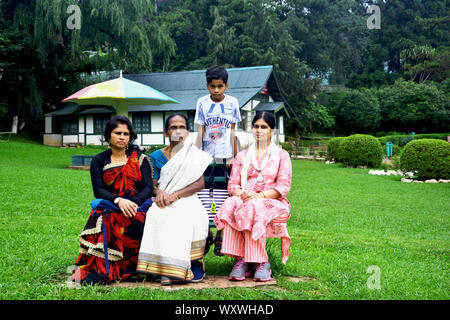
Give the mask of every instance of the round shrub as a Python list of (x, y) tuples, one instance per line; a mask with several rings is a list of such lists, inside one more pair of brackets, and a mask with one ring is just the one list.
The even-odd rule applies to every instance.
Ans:
[(377, 138), (373, 136), (369, 135), (360, 134), (356, 134), (347, 137), (343, 139), (340, 145), (340, 150), (339, 155), (342, 163), (348, 166), (366, 166), (375, 168), (380, 166), (383, 158), (383, 149)]
[(333, 138), (328, 141), (327, 154), (327, 158), (331, 160), (340, 161), (339, 152), (340, 145), (344, 137), (337, 137)]
[(402, 170), (411, 171), (417, 171), (417, 176), (419, 180), (432, 179), (450, 179), (450, 144), (447, 142), (442, 140), (428, 139), (421, 139), (419, 140), (413, 140), (406, 145), (403, 150), (400, 157), (400, 166)]

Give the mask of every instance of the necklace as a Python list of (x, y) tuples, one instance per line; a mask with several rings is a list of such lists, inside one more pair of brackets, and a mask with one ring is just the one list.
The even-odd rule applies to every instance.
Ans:
[[(263, 182), (263, 178), (262, 171), (267, 164), (270, 157), (270, 152), (263, 157), (260, 167), (256, 158), (256, 152), (255, 152), (252, 162), (254, 169), (258, 172), (257, 181), (258, 183), (262, 183)], [(264, 155), (264, 153), (262, 154)]]
[(112, 163), (116, 163), (125, 162), (127, 159), (127, 157), (125, 153), (123, 154), (117, 155), (111, 154), (111, 161)]

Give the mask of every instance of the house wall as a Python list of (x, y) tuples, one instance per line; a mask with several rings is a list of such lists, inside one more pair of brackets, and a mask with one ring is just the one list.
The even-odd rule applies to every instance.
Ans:
[(79, 143), (78, 136), (79, 135), (62, 135), (62, 144), (65, 145), (63, 144), (75, 143)]
[(151, 115), (151, 131), (154, 132), (160, 132), (162, 133), (164, 129), (164, 124), (165, 120), (164, 113), (162, 112), (152, 112)]
[(52, 134), (52, 117), (50, 116), (46, 116), (45, 119), (45, 134)]
[(165, 144), (164, 134), (138, 134), (139, 137), (138, 138), (141, 143), (142, 140), (142, 145), (160, 145)]
[(86, 115), (86, 134), (93, 134), (94, 132), (94, 124), (93, 115)]
[(62, 145), (62, 138), (61, 134), (47, 134), (47, 133), (43, 135), (43, 144), (48, 146), (52, 146), (59, 147)]
[[(52, 117), (45, 117), (45, 125), (44, 144), (52, 146), (61, 146), (70, 143), (80, 143), (84, 145), (90, 144), (97, 145), (102, 145), (102, 135), (98, 133), (94, 133), (94, 115), (80, 115), (78, 121), (79, 134), (64, 135), (52, 133)], [(168, 145), (168, 139), (164, 137), (163, 131), (165, 119), (173, 112), (151, 112), (151, 133), (139, 133), (137, 140), (141, 146), (158, 145)], [(255, 108), (260, 102), (256, 100), (252, 100), (241, 109), (247, 112), (247, 118), (244, 126), (245, 130), (237, 129), (236, 134), (242, 146), (246, 146), (254, 142), (251, 130), (251, 122), (254, 114), (251, 110)], [(284, 142), (284, 120), (283, 116), (279, 116), (278, 121), (279, 126), (277, 136), (280, 142)], [(194, 125), (194, 132), (191, 132), (187, 140), (195, 143), (198, 130), (198, 125)], [(187, 115), (187, 112), (181, 112), (183, 113)]]
[[(102, 141), (103, 137), (102, 133), (95, 133), (94, 130), (94, 115), (86, 115), (84, 116), (80, 116), (79, 121), (80, 124), (83, 123), (83, 128), (85, 128), (84, 134), (80, 134), (80, 143), (84, 144), (85, 145), (102, 145)], [(103, 142), (103, 145), (105, 145), (105, 142)], [(81, 133), (81, 128), (80, 131)]]
[(86, 145), (92, 144), (93, 145), (102, 145), (102, 135), (89, 134), (87, 135), (86, 136)]
[(283, 116), (279, 116), (279, 131), (280, 135), (284, 135), (284, 118)]

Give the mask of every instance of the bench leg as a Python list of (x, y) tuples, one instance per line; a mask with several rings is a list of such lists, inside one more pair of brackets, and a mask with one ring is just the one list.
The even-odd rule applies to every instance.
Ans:
[(214, 237), (212, 232), (210, 228), (208, 230), (208, 235), (206, 241), (204, 252), (204, 257), (209, 251), (210, 247), (214, 242)]
[(223, 254), (219, 251), (221, 251), (223, 236), (223, 230), (219, 230), (221, 231), (217, 231), (216, 236), (214, 242), (215, 246), (214, 247), (214, 254), (217, 256), (223, 256)]

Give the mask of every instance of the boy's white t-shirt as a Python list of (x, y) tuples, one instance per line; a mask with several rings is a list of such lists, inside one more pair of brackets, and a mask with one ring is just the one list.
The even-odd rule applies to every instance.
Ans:
[(220, 102), (215, 102), (207, 95), (200, 98), (197, 103), (195, 119), (195, 123), (205, 126), (205, 131), (203, 136), (202, 149), (210, 154), (213, 158), (224, 158), (228, 159), (233, 157), (233, 148), (231, 142), (231, 124), (236, 123), (241, 121), (241, 117), (239, 105), (236, 98), (225, 94), (224, 99)]

